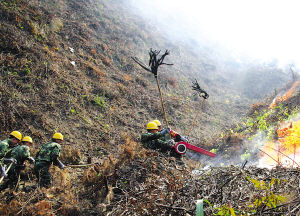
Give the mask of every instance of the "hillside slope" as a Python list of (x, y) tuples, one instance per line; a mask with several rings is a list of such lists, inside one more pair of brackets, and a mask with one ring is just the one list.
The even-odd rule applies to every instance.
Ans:
[[(165, 60), (175, 64), (169, 67), (165, 66), (160, 69), (160, 81), (171, 127), (182, 133), (187, 131), (200, 105), (200, 98), (192, 95), (191, 82), (196, 78), (200, 84), (210, 95), (190, 138), (197, 142), (207, 143), (204, 137), (212, 137), (219, 133), (221, 129), (233, 123), (246, 112), (250, 101), (237, 91), (230, 88), (229, 82), (216, 71), (207, 69), (215, 63), (204, 56), (200, 59), (194, 53), (187, 50), (182, 46), (170, 43), (158, 32), (154, 28), (128, 13), (129, 9), (121, 1), (113, 3), (109, 1), (46, 1), (42, 3), (37, 1), (15, 1), (11, 2), (1, 1), (1, 95), (3, 103), (1, 110), (1, 130), (4, 134), (14, 129), (19, 129), (43, 141), (55, 130), (63, 132), (72, 145), (80, 147), (83, 143), (85, 148), (90, 145), (97, 146), (103, 144), (109, 145), (111, 150), (118, 143), (120, 131), (128, 132), (137, 140), (146, 123), (153, 118), (162, 119), (161, 107), (155, 81), (152, 75), (138, 67), (130, 58), (135, 55), (147, 63), (149, 49), (168, 49), (172, 52)], [(207, 68), (203, 67), (204, 61)]]
[[(77, 163), (86, 163), (88, 157), (99, 164), (80, 170), (67, 168), (64, 172), (53, 168), (55, 175), (54, 187), (48, 190), (31, 189), (36, 180), (28, 168), (29, 178), (21, 192), (4, 191), (1, 195), (0, 212), (4, 215), (106, 215), (110, 212), (120, 213), (119, 205), (128, 207), (137, 206), (139, 212), (144, 215), (150, 215), (155, 213), (181, 215), (195, 212), (194, 201), (200, 197), (194, 196), (202, 191), (197, 178), (192, 175), (191, 169), (201, 165), (191, 163), (189, 167), (181, 167), (171, 158), (166, 158), (156, 152), (147, 151), (139, 146), (139, 137), (147, 122), (155, 118), (163, 120), (159, 96), (154, 78), (151, 74), (143, 70), (132, 61), (131, 57), (135, 56), (147, 63), (149, 48), (171, 50), (165, 61), (175, 65), (161, 67), (159, 71), (159, 79), (162, 90), (170, 126), (183, 135), (187, 131), (201, 103), (201, 99), (191, 89), (192, 81), (196, 78), (200, 84), (210, 95), (203, 108), (190, 137), (191, 142), (209, 149), (218, 144), (221, 131), (237, 122), (246, 113), (253, 98), (232, 87), (232, 81), (222, 71), (218, 71), (212, 56), (204, 55), (200, 57), (193, 49), (187, 49), (185, 44), (175, 44), (171, 42), (155, 28), (129, 12), (128, 6), (121, 0), (114, 1), (104, 0), (99, 1), (89, 0), (52, 0), (38, 1), (16, 0), (10, 1), (0, 0), (0, 99), (0, 127), (2, 140), (13, 130), (20, 130), (23, 134), (32, 136), (35, 143), (35, 150), (51, 138), (52, 132), (59, 131), (65, 135), (65, 143), (62, 154), (62, 160), (68, 164)], [(184, 201), (176, 192), (182, 193), (195, 183), (194, 193), (187, 195), (188, 204), (180, 209), (169, 207), (184, 205)], [(157, 190), (164, 190), (170, 199), (158, 204), (152, 200), (161, 201), (166, 197), (158, 197)], [(294, 189), (296, 181), (281, 190), (285, 192)], [(145, 190), (150, 194), (146, 200), (139, 202)], [(218, 199), (214, 204), (221, 207), (227, 200)], [(207, 198), (213, 199), (216, 194), (210, 194), (205, 188)], [(217, 211), (212, 206), (209, 213)], [(128, 214), (133, 213), (134, 209), (129, 209)], [(128, 200), (128, 194), (134, 198)], [(144, 212), (145, 206), (150, 210)], [(223, 172), (219, 170), (216, 175)]]

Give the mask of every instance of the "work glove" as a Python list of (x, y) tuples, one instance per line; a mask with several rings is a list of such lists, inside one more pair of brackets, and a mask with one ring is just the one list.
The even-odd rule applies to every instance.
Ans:
[(18, 161), (14, 158), (4, 158), (4, 162), (7, 163), (11, 163), (16, 164), (17, 162)]
[(33, 157), (29, 157), (28, 159), (30, 162), (31, 163), (35, 163), (35, 159)]
[(181, 136), (180, 140), (181, 138), (181, 141), (188, 143), (189, 141), (187, 137)]
[(170, 133), (171, 129), (170, 131), (170, 128), (166, 128), (161, 131), (161, 135), (164, 135)]
[(0, 178), (7, 176), (5, 169), (2, 165), (0, 168), (1, 173), (0, 174)]
[(170, 139), (167, 143), (168, 146), (170, 147), (174, 147), (175, 143), (176, 142), (172, 139)]
[(65, 165), (60, 161), (58, 161), (58, 167), (63, 170), (65, 167)]

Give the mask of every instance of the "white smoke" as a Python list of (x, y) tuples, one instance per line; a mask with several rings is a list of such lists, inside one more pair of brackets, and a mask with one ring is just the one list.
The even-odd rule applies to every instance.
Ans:
[(203, 45), (210, 46), (228, 51), (227, 53), (238, 61), (243, 61), (247, 57), (267, 62), (277, 59), (279, 64), (295, 64), (300, 65), (298, 55), (300, 48), (300, 30), (298, 27), (298, 20), (300, 20), (300, 14), (298, 10), (300, 2), (295, 0), (280, 1), (268, 0), (247, 0), (243, 1), (237, 0), (226, 0), (228, 1), (214, 0), (209, 1), (203, 0), (142, 0), (130, 0), (131, 5), (137, 13), (141, 14), (148, 20), (156, 24), (170, 37), (174, 39), (190, 40), (191, 39)]

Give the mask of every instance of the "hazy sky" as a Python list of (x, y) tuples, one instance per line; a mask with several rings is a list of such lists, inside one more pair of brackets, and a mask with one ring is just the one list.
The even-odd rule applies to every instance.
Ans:
[[(235, 53), (242, 53), (250, 57), (265, 60), (269, 60), (276, 57), (280, 62), (285, 63), (298, 62), (298, 67), (300, 64), (300, 59), (297, 57), (300, 56), (300, 1), (292, 0), (192, 0), (130, 0), (135, 9), (149, 19), (162, 22), (166, 31), (174, 31), (175, 35), (181, 34), (203, 42), (207, 40), (211, 43), (219, 44)], [(165, 28), (167, 24), (169, 28)]]

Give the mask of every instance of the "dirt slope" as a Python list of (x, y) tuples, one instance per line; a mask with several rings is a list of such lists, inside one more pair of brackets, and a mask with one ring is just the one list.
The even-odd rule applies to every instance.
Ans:
[[(149, 48), (170, 49), (172, 54), (165, 59), (175, 65), (171, 67), (162, 67), (160, 71), (160, 79), (169, 121), (172, 127), (182, 133), (186, 132), (200, 105), (200, 100), (198, 96), (194, 96), (190, 87), (192, 79), (197, 78), (202, 86), (209, 92), (211, 97), (206, 104), (192, 136), (197, 141), (205, 134), (208, 138), (218, 133), (220, 129), (240, 116), (247, 109), (246, 97), (245, 104), (235, 103), (238, 98), (232, 97), (232, 101), (226, 105), (224, 97), (238, 94), (231, 91), (213, 71), (208, 75), (201, 69), (200, 65), (205, 59), (200, 60), (190, 52), (177, 45), (166, 42), (164, 38), (149, 26), (128, 13), (125, 7), (120, 4), (103, 1), (46, 1), (42, 3), (38, 1), (17, 1), (9, 2), (1, 1), (1, 96), (3, 103), (1, 107), (1, 130), (4, 138), (6, 132), (17, 129), (45, 141), (54, 130), (63, 131), (70, 143), (77, 146), (101, 145), (105, 143), (111, 147), (119, 143), (118, 134), (122, 131), (127, 131), (137, 140), (146, 122), (154, 118), (162, 119), (161, 108), (156, 85), (153, 76), (142, 70), (131, 60), (131, 56), (136, 56), (147, 62)], [(181, 74), (187, 65), (189, 69), (186, 77)]]
[[(49, 215), (104, 215), (113, 210), (119, 212), (115, 208), (120, 201), (112, 193), (127, 193), (132, 190), (131, 186), (122, 188), (118, 184), (123, 181), (120, 176), (137, 166), (140, 171), (142, 165), (146, 170), (154, 168), (147, 177), (150, 183), (156, 178), (163, 177), (156, 165), (144, 160), (157, 156), (157, 160), (176, 167), (176, 162), (142, 149), (138, 142), (140, 133), (144, 130), (145, 123), (155, 118), (163, 120), (157, 87), (153, 76), (139, 67), (130, 59), (133, 55), (147, 63), (149, 48), (168, 50), (172, 53), (165, 60), (175, 65), (161, 67), (159, 78), (171, 127), (183, 135), (188, 129), (201, 103), (199, 96), (194, 96), (190, 87), (192, 79), (197, 78), (201, 86), (208, 91), (210, 97), (206, 102), (190, 138), (192, 143), (200, 144), (209, 150), (222, 129), (233, 124), (246, 112), (251, 100), (230, 87), (230, 82), (219, 72), (214, 69), (214, 62), (205, 55), (201, 59), (191, 50), (187, 50), (184, 45), (171, 43), (150, 25), (128, 12), (129, 8), (120, 1), (70, 0), (66, 1), (58, 0), (34, 1), (18, 0), (8, 1), (0, 0), (0, 96), (1, 100), (0, 111), (0, 127), (2, 140), (13, 130), (19, 130), (24, 134), (32, 136), (35, 142), (36, 149), (51, 137), (53, 131), (61, 131), (65, 136), (66, 143), (62, 157), (66, 163), (77, 163), (81, 156), (84, 164), (88, 157), (102, 164), (78, 171), (69, 168), (65, 171), (56, 170), (56, 187), (46, 190), (35, 190), (30, 192), (10, 193), (2, 194), (3, 198), (0, 208), (2, 214)], [(165, 168), (170, 175), (180, 175), (177, 170)], [(186, 169), (186, 178), (191, 177), (190, 168)], [(145, 184), (144, 180), (135, 181), (131, 184)], [(154, 212), (161, 211), (160, 207), (153, 205), (148, 208), (157, 208)], [(29, 185), (34, 184), (34, 177), (30, 175)], [(191, 206), (186, 212), (194, 212), (196, 208)], [(145, 161), (144, 165), (137, 164), (140, 160)], [(115, 170), (122, 167), (119, 173)]]

